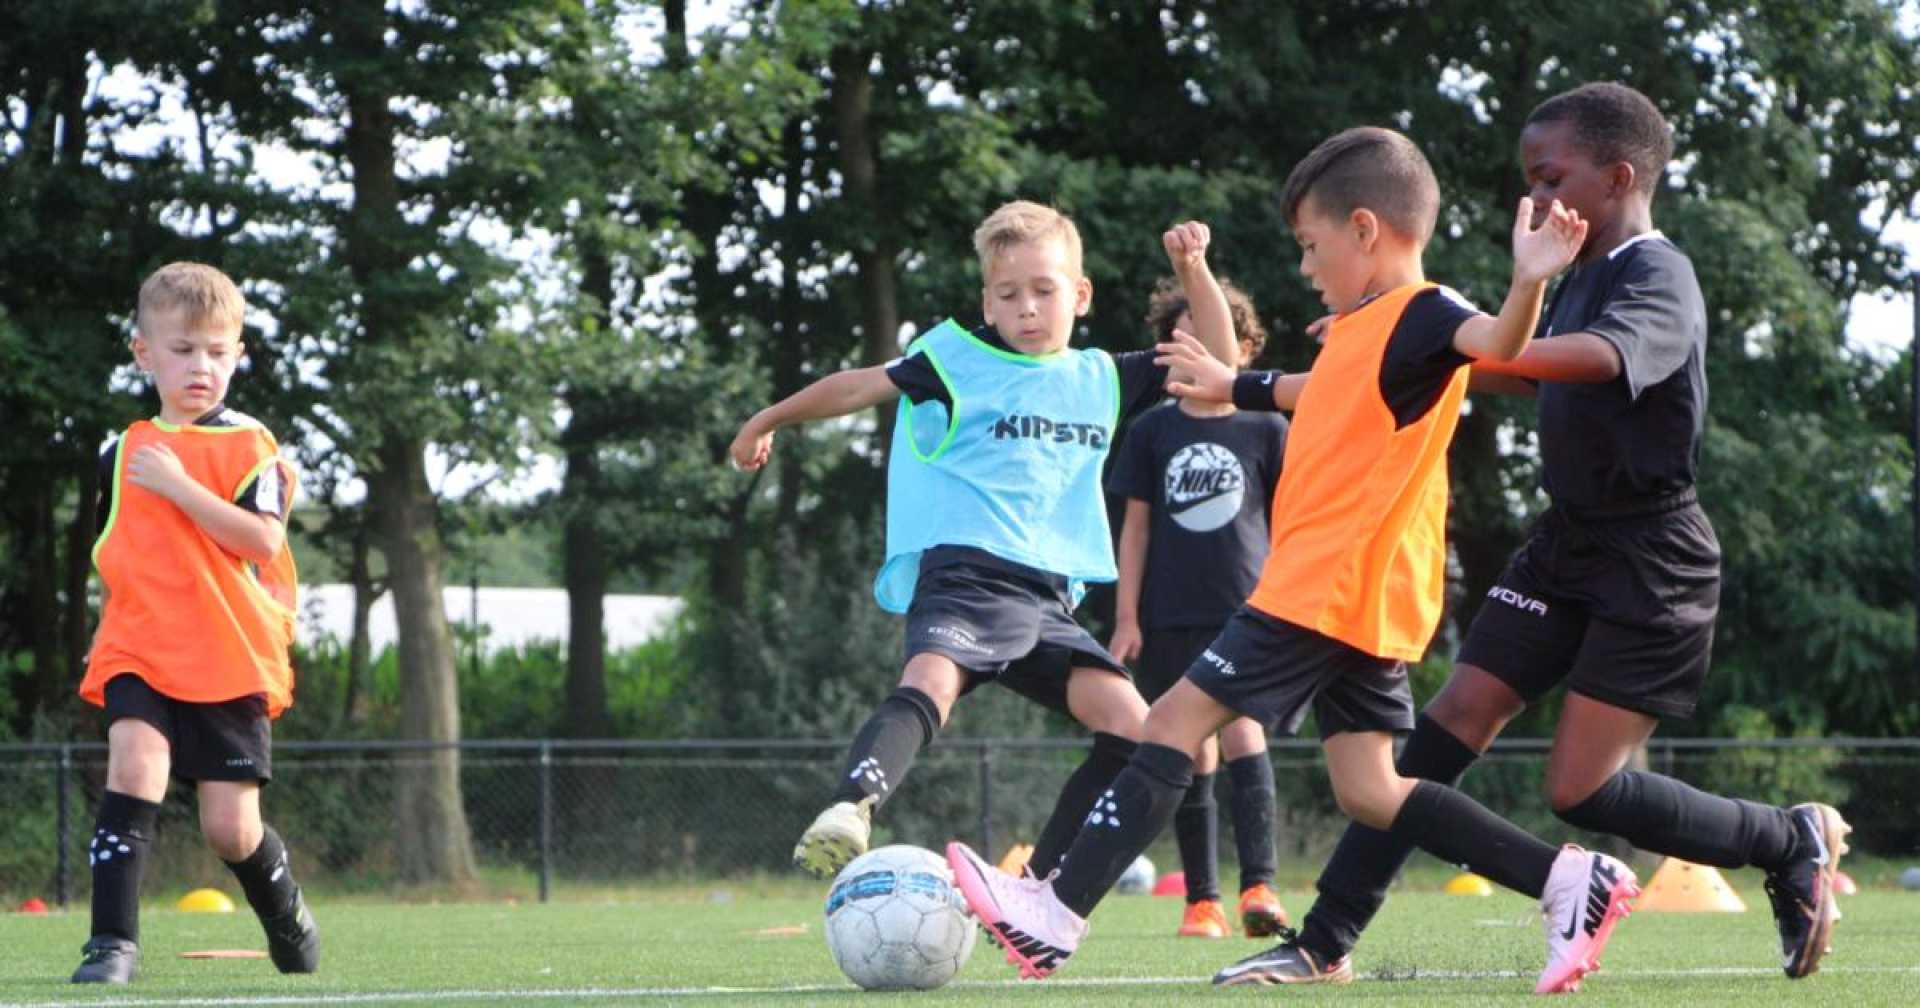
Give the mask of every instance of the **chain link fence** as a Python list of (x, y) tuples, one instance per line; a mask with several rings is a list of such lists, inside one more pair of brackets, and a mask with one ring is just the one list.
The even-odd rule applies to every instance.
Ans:
[[(700, 880), (784, 872), (793, 842), (833, 788), (843, 757), (843, 741), (762, 739), (661, 742), (471, 741), (459, 743), (463, 797), (475, 854), (487, 888), (540, 898), (625, 884)], [(1920, 740), (1823, 739), (1736, 740), (1678, 739), (1650, 743), (1647, 766), (1712, 791), (1780, 804), (1818, 799), (1838, 805), (1856, 826), (1854, 850), (1887, 858), (1912, 858), (1920, 842)], [(395, 779), (405, 766), (420, 764), (435, 746), (394, 742), (284, 742), (275, 746), (275, 778), (263, 797), (266, 816), (287, 839), (304, 883), (325, 889), (381, 892), (394, 884)], [(875, 840), (934, 846), (958, 837), (996, 855), (1012, 842), (1033, 839), (1066, 777), (1084, 756), (1086, 743), (1072, 739), (942, 739), (918, 758), (910, 781), (880, 814)], [(84, 848), (106, 772), (104, 744), (0, 745), (0, 897), (8, 906), (33, 895), (62, 903), (85, 902), (89, 883)], [(1333, 801), (1317, 744), (1290, 739), (1273, 745), (1278, 795), (1277, 839), (1282, 862), (1316, 870), (1345, 824)], [(1491, 807), (1545, 838), (1570, 839), (1541, 796), (1546, 740), (1502, 740), (1467, 776), (1464, 788)], [(200, 839), (191, 793), (176, 786), (164, 807), (146, 878), (148, 892), (176, 892), (231, 880)], [(1162, 837), (1154, 859), (1173, 865), (1170, 837)], [(1570, 837), (1609, 846), (1604, 837)]]

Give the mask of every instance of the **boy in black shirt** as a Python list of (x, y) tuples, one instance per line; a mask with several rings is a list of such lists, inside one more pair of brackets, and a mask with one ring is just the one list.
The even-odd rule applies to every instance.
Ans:
[[(1256, 584), (1269, 544), (1268, 516), (1284, 453), (1287, 421), (1275, 412), (1239, 412), (1230, 404), (1183, 400), (1148, 411), (1134, 424), (1118, 451), (1108, 490), (1128, 500), (1119, 540), (1116, 627), (1108, 648), (1119, 660), (1134, 662), (1141, 694), (1151, 703), (1172, 686), (1218, 633)], [(1264, 729), (1242, 716), (1207, 743), (1173, 823), (1184, 872), (1187, 903), (1178, 934), (1191, 937), (1227, 937), (1228, 927), (1217, 882), (1218, 825), (1213, 786), (1223, 751), (1232, 785), (1231, 809), (1240, 868), (1239, 918), (1248, 937), (1274, 935), (1289, 922), (1272, 885), (1276, 868), (1274, 848), (1275, 784)], [(1177, 283), (1162, 281), (1151, 298), (1146, 324), (1162, 343), (1177, 330), (1193, 332), (1186, 296)], [(1242, 367), (1264, 348), (1266, 333), (1248, 296), (1235, 285), (1223, 281)]]

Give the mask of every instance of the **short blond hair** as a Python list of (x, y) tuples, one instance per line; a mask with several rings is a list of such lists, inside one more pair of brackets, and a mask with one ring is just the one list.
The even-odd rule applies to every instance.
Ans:
[(238, 333), (242, 328), (246, 306), (244, 298), (237, 286), (228, 276), (215, 267), (195, 262), (175, 262), (163, 266), (146, 279), (139, 291), (136, 326), (143, 327), (152, 315), (177, 310), (184, 311), (190, 324), (216, 327), (225, 332)]
[(1082, 274), (1082, 244), (1080, 235), (1072, 220), (1052, 207), (1022, 200), (1002, 204), (976, 228), (973, 240), (984, 280), (989, 273), (992, 260), (1011, 247), (1058, 237), (1067, 251), (1069, 269), (1076, 278)]

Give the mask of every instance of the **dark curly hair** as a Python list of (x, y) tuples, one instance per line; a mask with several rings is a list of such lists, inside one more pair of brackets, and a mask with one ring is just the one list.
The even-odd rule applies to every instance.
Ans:
[(1565, 122), (1571, 126), (1575, 138), (1599, 164), (1630, 163), (1635, 171), (1635, 188), (1648, 195), (1654, 192), (1673, 154), (1674, 144), (1669, 126), (1653, 102), (1642, 93), (1621, 83), (1603, 82), (1584, 85), (1546, 99), (1529, 114), (1525, 125)]
[[(1176, 320), (1190, 310), (1190, 303), (1178, 282), (1170, 277), (1160, 279), (1151, 295), (1144, 323), (1159, 342), (1170, 341)], [(1235, 340), (1251, 344), (1253, 358), (1257, 358), (1266, 345), (1267, 333), (1249, 295), (1230, 280), (1221, 279), (1219, 283), (1226, 297)]]

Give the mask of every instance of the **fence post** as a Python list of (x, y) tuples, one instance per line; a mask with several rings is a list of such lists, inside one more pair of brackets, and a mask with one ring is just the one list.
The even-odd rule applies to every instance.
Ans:
[(552, 746), (550, 741), (544, 740), (540, 744), (538, 761), (539, 791), (539, 901), (544, 904), (550, 900), (552, 861)]
[(63, 743), (59, 746), (56, 764), (56, 839), (57, 843), (55, 893), (57, 904), (64, 910), (70, 899), (70, 817), (68, 783), (71, 776), (72, 759), (70, 744)]
[(979, 748), (978, 768), (980, 792), (980, 834), (982, 856), (990, 858), (994, 849), (991, 824), (992, 814), (992, 750), (990, 745), (985, 739), (978, 742)]

